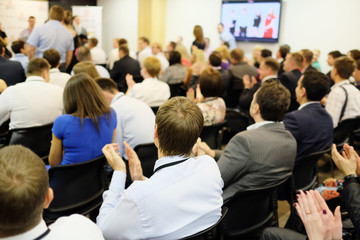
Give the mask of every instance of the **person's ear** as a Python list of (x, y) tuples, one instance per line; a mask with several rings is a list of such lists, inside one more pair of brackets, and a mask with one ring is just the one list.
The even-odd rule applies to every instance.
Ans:
[(260, 112), (260, 108), (258, 103), (255, 103), (254, 106), (254, 112), (255, 114), (259, 114)]
[(50, 204), (54, 197), (52, 187), (51, 189), (49, 186), (48, 191), (46, 195), (43, 207), (44, 209), (48, 208)]
[(159, 147), (158, 133), (157, 130), (158, 128), (156, 123), (154, 133), (154, 143), (157, 148)]

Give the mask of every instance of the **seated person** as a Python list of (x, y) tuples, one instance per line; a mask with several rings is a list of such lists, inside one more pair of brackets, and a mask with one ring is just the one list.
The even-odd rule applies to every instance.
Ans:
[(147, 57), (143, 62), (143, 67), (141, 73), (144, 79), (141, 83), (137, 83), (133, 80), (133, 76), (127, 73), (126, 80), (128, 88), (126, 95), (141, 100), (146, 103), (151, 107), (155, 107), (159, 106), (167, 101), (170, 97), (170, 89), (168, 84), (158, 80), (157, 76), (159, 75), (161, 68), (160, 61), (156, 57), (152, 56), (153, 57)]
[(121, 144), (125, 141), (133, 148), (140, 144), (149, 143), (154, 142), (153, 137), (155, 122), (155, 115), (149, 106), (145, 103), (139, 100), (124, 95), (124, 93), (118, 91), (116, 84), (112, 79), (101, 78), (96, 80), (111, 108), (116, 112), (117, 118), (117, 125), (114, 142), (119, 144), (121, 146), (120, 151), (120, 156), (127, 159), (124, 146)]
[(53, 134), (49, 157), (49, 162), (51, 166), (62, 165), (87, 161), (102, 155), (101, 150), (104, 145), (112, 142), (114, 137), (117, 122), (116, 117), (116, 113), (110, 107), (95, 80), (85, 73), (77, 74), (70, 78), (64, 89), (64, 107), (65, 115), (59, 116), (55, 121), (52, 130)]
[(67, 73), (62, 72), (61, 73), (59, 69), (60, 63), (60, 54), (57, 50), (53, 49), (48, 49), (43, 52), (43, 58), (47, 60), (49, 63), (51, 67), (50, 72), (50, 83), (61, 87), (64, 88), (68, 80), (70, 79), (71, 75)]
[(95, 65), (93, 63), (89, 62), (78, 62), (73, 68), (73, 72), (74, 74), (85, 73), (87, 74), (94, 79), (100, 78), (100, 76), (96, 70)]
[(70, 216), (58, 218), (54, 223), (47, 227), (42, 217), (43, 213), (43, 208), (47, 208), (50, 204), (53, 198), (53, 192), (49, 185), (49, 178), (43, 161), (34, 153), (25, 147), (18, 145), (12, 145), (0, 149), (0, 239), (67, 239), (71, 240), (80, 239), (104, 239), (101, 232), (97, 226), (86, 217), (76, 214)]
[(25, 74), (26, 74), (27, 65), (29, 61), (25, 48), (25, 42), (22, 40), (17, 40), (19, 41), (14, 41), (11, 46), (12, 51), (15, 53), (15, 56), (9, 60), (11, 60), (16, 61), (21, 63), (22, 66)]
[(249, 126), (246, 131), (238, 133), (230, 141), (223, 152), (219, 150), (214, 151), (207, 146), (206, 143), (200, 143), (195, 146), (195, 152), (199, 155), (199, 149), (209, 155), (219, 160), (218, 164), (224, 184), (224, 190), (223, 197), (224, 201), (230, 198), (240, 191), (247, 189), (263, 187), (277, 184), (288, 178), (292, 173), (294, 162), (296, 155), (296, 141), (289, 131), (286, 130), (282, 122), (284, 116), (290, 104), (290, 93), (284, 86), (275, 80), (263, 83), (254, 96), (250, 109), (250, 114), (256, 123)]
[(134, 182), (125, 190), (126, 169), (125, 164), (115, 151), (119, 148), (114, 144), (107, 145), (102, 149), (114, 172), (109, 189), (103, 195), (104, 200), (97, 218), (97, 224), (107, 239), (180, 239), (201, 231), (215, 224), (221, 216), (221, 207), (223, 203), (221, 196), (223, 184), (216, 162), (210, 156), (190, 157), (192, 148), (201, 132), (203, 124), (203, 117), (199, 108), (186, 97), (174, 97), (161, 106), (157, 112), (154, 136), (154, 142), (158, 149), (159, 158), (155, 164), (154, 174), (148, 179), (143, 178), (141, 163), (136, 154), (125, 141), (124, 143), (129, 162), (131, 178)]

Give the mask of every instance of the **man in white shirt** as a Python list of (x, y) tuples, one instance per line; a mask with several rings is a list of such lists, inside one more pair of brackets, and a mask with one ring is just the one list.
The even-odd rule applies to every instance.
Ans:
[(99, 64), (101, 65), (106, 64), (106, 54), (104, 50), (97, 46), (98, 44), (98, 39), (93, 37), (89, 39), (88, 46), (90, 49), (92, 60), (93, 63), (95, 64)]
[(57, 117), (63, 113), (63, 90), (61, 87), (49, 84), (49, 70), (50, 66), (46, 60), (42, 58), (34, 58), (29, 63), (27, 69), (27, 78), (24, 82), (8, 87), (0, 96), (0, 125), (10, 118), (10, 123), (9, 128), (11, 129), (32, 127), (45, 125), (53, 122)]
[(150, 45), (150, 43), (149, 39), (145, 37), (141, 37), (139, 40), (138, 45), (139, 50), (137, 59), (140, 63), (141, 68), (143, 68), (143, 63), (144, 59), (148, 57), (153, 55), (152, 52), (152, 51), (149, 45)]
[(127, 158), (125, 154), (125, 149), (122, 143), (125, 141), (133, 148), (140, 144), (149, 143), (154, 142), (153, 137), (155, 122), (155, 115), (149, 106), (145, 103), (139, 100), (124, 95), (124, 93), (118, 91), (117, 85), (113, 80), (105, 78), (99, 78), (97, 81), (110, 105), (115, 111), (117, 116), (117, 125), (114, 142), (117, 143), (121, 146), (120, 151), (120, 156)]
[(48, 49), (50, 50), (46, 50), (43, 54), (43, 58), (47, 60), (49, 63), (51, 67), (50, 72), (50, 83), (61, 87), (64, 88), (67, 82), (71, 77), (71, 75), (67, 73), (62, 72), (61, 73), (59, 69), (60, 63), (60, 56), (59, 52), (54, 49)]
[(162, 48), (160, 43), (152, 43), (151, 47), (153, 55), (157, 57), (161, 64), (161, 73), (164, 73), (165, 69), (169, 66), (169, 62), (167, 58), (165, 56), (162, 51)]
[(223, 184), (216, 162), (210, 156), (203, 156), (194, 158), (190, 156), (192, 148), (200, 134), (204, 121), (200, 109), (190, 100), (184, 97), (174, 97), (161, 106), (157, 112), (154, 136), (154, 142), (158, 149), (158, 159), (155, 164), (154, 173), (149, 179), (145, 179), (142, 173), (141, 164), (136, 154), (127, 143), (124, 143), (130, 165), (130, 175), (133, 181), (132, 185), (125, 190), (126, 168), (124, 162), (114, 151), (118, 148), (113, 144), (108, 144), (103, 148), (103, 152), (114, 171), (109, 190), (105, 192), (103, 196), (104, 200), (97, 218), (97, 224), (107, 239), (179, 239), (199, 232), (215, 224), (221, 216), (221, 207), (223, 203), (221, 196)]
[(53, 192), (49, 185), (49, 180), (47, 171), (44, 163), (37, 155), (25, 147), (18, 145), (12, 145), (0, 149), (0, 164), (1, 168), (0, 175), (0, 213), (0, 239), (6, 239), (10, 240), (21, 239), (29, 239), (56, 240), (67, 239), (71, 240), (84, 239), (104, 239), (100, 230), (95, 224), (85, 217), (77, 214), (72, 215), (68, 217), (61, 217), (54, 223), (47, 227), (45, 223), (42, 219), (43, 208), (47, 208), (50, 204), (53, 198)]
[(334, 66), (331, 72), (331, 77), (335, 83), (332, 87), (326, 101), (325, 108), (331, 116), (333, 121), (334, 133), (334, 142), (339, 143), (343, 141), (350, 133), (353, 129), (352, 121), (348, 121), (360, 117), (360, 92), (354, 85), (350, 84), (348, 79), (352, 74), (355, 68), (354, 61), (347, 57), (341, 57), (336, 59)]
[(129, 74), (126, 76), (126, 80), (128, 87), (128, 91), (127, 89), (126, 95), (136, 98), (145, 102), (151, 107), (155, 107), (159, 106), (164, 103), (169, 99), (170, 95), (170, 89), (168, 84), (158, 80), (157, 76), (159, 75), (161, 68), (160, 61), (156, 57), (152, 56), (153, 57), (148, 57), (144, 60), (143, 67), (141, 70), (141, 75), (145, 78), (141, 83), (137, 83), (133, 80), (133, 76)]
[[(79, 63), (80, 62), (92, 62), (92, 56), (89, 48), (85, 47), (86, 46), (82, 46), (78, 48), (78, 49), (76, 57)], [(103, 66), (99, 65), (95, 65), (95, 67), (101, 77), (106, 78), (110, 78), (110, 75), (108, 71)], [(73, 75), (73, 72), (70, 74)]]

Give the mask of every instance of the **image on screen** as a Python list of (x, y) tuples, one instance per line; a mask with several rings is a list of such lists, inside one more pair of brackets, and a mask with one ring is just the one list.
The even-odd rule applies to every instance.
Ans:
[(279, 37), (280, 18), (281, 8), (281, 0), (253, 0), (251, 1), (223, 1), (221, 12), (221, 21), (224, 25), (225, 30), (230, 31), (235, 37), (237, 41), (273, 42), (277, 42)]

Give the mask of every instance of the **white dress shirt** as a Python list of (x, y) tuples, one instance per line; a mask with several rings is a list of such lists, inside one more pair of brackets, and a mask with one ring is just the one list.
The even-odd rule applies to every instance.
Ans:
[(128, 96), (136, 98), (148, 104), (149, 106), (154, 107), (159, 106), (166, 102), (170, 97), (170, 89), (168, 85), (168, 84), (158, 80), (157, 78), (147, 78), (140, 83), (136, 83), (128, 92)]
[(265, 121), (258, 122), (251, 125), (247, 127), (247, 130), (253, 130), (258, 128), (267, 124), (274, 123), (274, 121), (269, 121), (265, 120)]
[[(103, 193), (104, 201), (100, 209), (99, 215), (97, 218), (97, 224), (102, 231), (106, 239), (179, 239), (199, 232), (215, 224), (221, 216), (221, 207), (223, 203), (222, 196), (223, 181), (221, 177), (219, 169), (214, 159), (206, 155), (189, 159), (176, 165), (169, 166), (161, 169), (153, 174), (150, 178), (143, 181), (134, 181), (131, 186), (125, 190), (124, 188), (126, 176), (123, 172), (115, 171), (112, 178), (109, 190)], [(176, 162), (187, 158), (178, 156), (160, 158), (156, 161), (154, 169), (169, 163)]]
[(139, 62), (142, 69), (143, 67), (143, 62), (146, 57), (153, 56), (152, 51), (150, 47), (151, 46), (148, 46), (146, 47), (138, 53), (138, 57), (137, 59)]
[(47, 83), (42, 77), (36, 76), (32, 76), (27, 78), (25, 82), (8, 87), (0, 96), (0, 125), (10, 118), (10, 122), (9, 129), (23, 128), (46, 125), (53, 122), (57, 117), (63, 113), (63, 88)]
[(48, 227), (43, 220), (36, 226), (30, 230), (24, 233), (15, 236), (3, 238), (0, 237), (0, 239), (5, 240), (24, 240), (35, 239), (45, 233), (49, 228), (50, 230), (41, 240), (77, 240), (82, 239), (95, 240), (99, 240), (104, 239), (100, 230), (92, 221), (85, 217), (81, 215), (77, 214), (72, 215), (67, 217), (61, 217)]
[(50, 83), (61, 87), (64, 89), (67, 82), (71, 77), (71, 75), (67, 73), (61, 72), (60, 72), (58, 68), (54, 68), (50, 69)]
[[(348, 119), (352, 119), (360, 116), (360, 91), (354, 86), (350, 84), (348, 80), (344, 80), (333, 85), (327, 99), (325, 108), (331, 116), (333, 120), (333, 127), (336, 128), (341, 121)], [(343, 106), (345, 102), (345, 95), (346, 97), (344, 90), (339, 86), (343, 86), (346, 90), (348, 95), (348, 99), (346, 108), (343, 116), (340, 120), (341, 111)]]
[(107, 69), (100, 65), (95, 65), (95, 67), (98, 72), (100, 76), (100, 77), (105, 78), (110, 78), (110, 74), (109, 73), (107, 70)]
[(120, 156), (127, 158), (124, 147), (123, 141), (127, 141), (128, 144), (133, 148), (140, 144), (149, 143), (153, 142), (155, 122), (155, 116), (153, 112), (149, 106), (145, 103), (137, 99), (130, 97), (126, 96), (120, 92), (113, 98), (110, 106), (115, 110), (117, 117), (117, 126), (115, 136), (114, 143), (119, 143), (120, 149)]
[(155, 55), (158, 60), (160, 61), (161, 65), (161, 69), (164, 73), (165, 69), (169, 66), (169, 63), (167, 59), (162, 52), (160, 52)]
[(114, 63), (120, 59), (119, 54), (119, 49), (117, 48), (115, 48), (111, 50), (108, 56), (107, 65), (108, 69), (111, 70), (113, 69)]
[(92, 62), (95, 64), (106, 64), (106, 54), (104, 50), (98, 47), (95, 47), (91, 49), (90, 50), (92, 58)]

